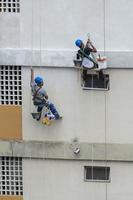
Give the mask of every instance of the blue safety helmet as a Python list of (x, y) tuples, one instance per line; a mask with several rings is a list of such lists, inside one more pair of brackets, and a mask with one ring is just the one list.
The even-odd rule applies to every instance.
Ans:
[(75, 45), (79, 47), (81, 47), (81, 46), (83, 43), (84, 42), (80, 39), (78, 39), (75, 41)]
[(36, 76), (34, 80), (37, 85), (39, 85), (43, 83), (43, 78), (39, 76), (37, 76), (37, 78)]

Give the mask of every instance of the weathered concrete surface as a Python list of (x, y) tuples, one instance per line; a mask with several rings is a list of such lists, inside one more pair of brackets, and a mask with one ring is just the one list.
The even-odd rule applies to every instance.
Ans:
[(0, 48), (20, 48), (20, 15), (16, 13), (10, 14), (12, 13), (2, 13), (0, 16), (0, 28), (1, 26), (0, 31)]
[[(102, 144), (94, 143), (96, 144), (88, 143), (81, 143), (75, 142), (71, 143), (57, 142), (49, 142), (29, 141), (5, 141), (1, 140), (0, 143), (0, 156), (11, 156), (15, 157), (32, 158), (52, 159), (81, 160), (95, 160), (102, 161), (106, 160), (111, 161), (133, 161), (133, 144)], [(80, 150), (80, 153), (76, 155), (73, 151), (77, 148), (81, 149)]]
[(13, 152), (12, 145), (13, 143), (6, 141), (0, 141), (0, 155), (2, 156), (6, 156), (4, 155), (8, 156), (12, 156), (13, 155), (12, 152)]
[[(41, 49), (36, 49), (32, 50), (31, 48), (24, 49), (20, 48), (1, 48), (0, 51), (0, 65), (18, 65), (27, 66), (31, 65), (34, 66), (38, 66), (67, 67), (74, 67), (73, 61), (74, 57), (75, 59), (76, 51), (71, 49), (70, 50), (66, 49), (55, 50), (50, 49), (44, 50), (46, 49), (39, 50)], [(133, 68), (133, 61), (132, 59), (133, 55), (133, 51), (108, 51), (106, 52), (107, 60), (107, 67), (110, 68)], [(103, 51), (99, 51), (100, 54), (103, 55)]]

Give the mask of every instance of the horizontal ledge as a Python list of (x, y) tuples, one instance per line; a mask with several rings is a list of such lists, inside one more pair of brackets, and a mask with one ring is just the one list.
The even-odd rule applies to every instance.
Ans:
[[(14, 48), (11, 49), (7, 48), (0, 48), (0, 65), (9, 65), (34, 66), (40, 66), (51, 67), (49, 66), (56, 67), (63, 67), (74, 68), (73, 59), (74, 59), (76, 54), (76, 50), (74, 49), (65, 49), (67, 50), (59, 49), (42, 49), (41, 51), (38, 49), (33, 49), (35, 50), (30, 49), (18, 48), (20, 49)], [(107, 68), (133, 69), (133, 51), (106, 51), (107, 63)], [(98, 54), (104, 55), (104, 51), (98, 50)]]
[(111, 161), (122, 161), (124, 162), (133, 161), (133, 144), (114, 144), (94, 143), (74, 142), (70, 143), (66, 142), (53, 142), (47, 141), (43, 142), (37, 141), (24, 141), (4, 140), (0, 140), (0, 156), (6, 156), (28, 158), (50, 159), (77, 160), (91, 160), (106, 161), (104, 160)]

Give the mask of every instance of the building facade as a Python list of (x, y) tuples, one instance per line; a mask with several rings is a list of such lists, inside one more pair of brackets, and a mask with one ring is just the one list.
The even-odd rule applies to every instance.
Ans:
[[(131, 200), (133, 195), (132, 188), (133, 160), (133, 139), (132, 135), (133, 125), (133, 120), (132, 116), (133, 110), (133, 82), (132, 78), (133, 72), (133, 45), (131, 41), (133, 33), (132, 22), (132, 11), (133, 1), (119, 0), (119, 2), (112, 0), (85, 0), (81, 1), (71, 0), (60, 0), (0, 0), (0, 7), (0, 118), (1, 123), (0, 130), (0, 199), (5, 200), (49, 200), (74, 199), (79, 200), (84, 199), (115, 200), (113, 199)], [(94, 71), (89, 72), (92, 85), (85, 89), (83, 86), (82, 70), (75, 68), (73, 62), (77, 49), (75, 46), (75, 40), (79, 38), (86, 42), (88, 34), (94, 45), (97, 47), (98, 53), (107, 57), (107, 69), (102, 70), (109, 76), (109, 83), (108, 88), (94, 87), (95, 82)], [(49, 100), (54, 103), (60, 113), (63, 117), (62, 120), (56, 120), (49, 126), (42, 124), (41, 120), (37, 121), (32, 118), (31, 114), (35, 109), (32, 102), (30, 87), (30, 71), (32, 65), (35, 73), (44, 77), (44, 86), (49, 96)]]

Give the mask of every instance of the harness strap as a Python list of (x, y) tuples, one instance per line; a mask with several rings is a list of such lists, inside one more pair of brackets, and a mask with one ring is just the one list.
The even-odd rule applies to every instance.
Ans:
[[(35, 99), (37, 96), (37, 94), (41, 88), (38, 88), (34, 94), (33, 97), (33, 101), (35, 101)], [(39, 97), (38, 99), (40, 99)]]
[(85, 50), (80, 49), (81, 53), (86, 57), (92, 62), (93, 62), (94, 65), (97, 65), (97, 63), (88, 55), (83, 51)]

